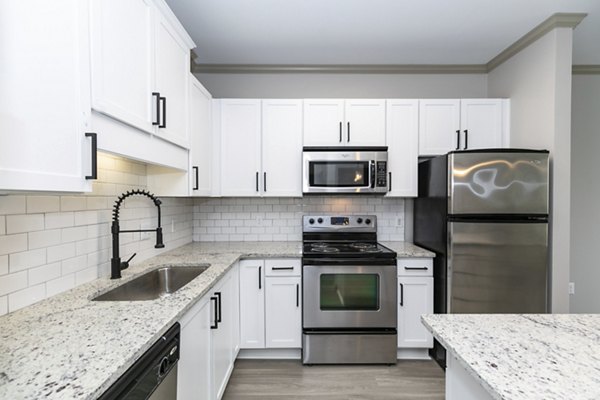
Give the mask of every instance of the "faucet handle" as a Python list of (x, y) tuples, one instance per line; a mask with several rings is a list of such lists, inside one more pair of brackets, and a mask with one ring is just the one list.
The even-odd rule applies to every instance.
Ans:
[(121, 262), (121, 270), (125, 269), (129, 267), (129, 263), (137, 254), (138, 253), (133, 253), (129, 259), (127, 261)]

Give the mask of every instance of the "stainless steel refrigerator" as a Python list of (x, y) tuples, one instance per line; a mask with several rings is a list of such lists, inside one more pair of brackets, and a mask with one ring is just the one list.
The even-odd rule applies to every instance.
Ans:
[[(512, 149), (488, 149), (450, 152), (446, 155), (423, 160), (419, 164), (419, 195), (414, 204), (414, 243), (437, 253), (434, 262), (434, 313), (546, 313), (548, 308), (548, 224), (549, 202), (549, 155), (547, 151)], [(436, 345), (433, 356), (444, 364), (444, 352)]]

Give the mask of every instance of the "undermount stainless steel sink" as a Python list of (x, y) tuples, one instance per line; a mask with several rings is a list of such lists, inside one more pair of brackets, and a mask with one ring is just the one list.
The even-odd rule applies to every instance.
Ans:
[(201, 274), (211, 265), (204, 263), (203, 265), (183, 266), (165, 266), (148, 272), (107, 292), (92, 299), (94, 301), (131, 301), (152, 300), (172, 294)]

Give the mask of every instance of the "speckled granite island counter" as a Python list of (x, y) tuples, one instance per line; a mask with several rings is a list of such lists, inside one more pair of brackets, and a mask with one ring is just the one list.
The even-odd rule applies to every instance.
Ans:
[[(241, 258), (301, 258), (301, 242), (226, 242), (202, 243), (185, 245), (124, 270), (122, 279), (114, 281), (104, 277), (0, 318), (0, 399), (95, 399), (113, 383), (174, 323), (180, 319)], [(166, 265), (188, 265), (211, 264), (206, 271), (174, 294), (156, 300), (131, 302), (93, 302), (92, 298), (113, 288), (146, 271)], [(397, 251), (399, 257), (430, 257), (434, 255), (407, 242), (391, 242), (385, 244)]]
[(555, 315), (541, 315), (537, 314), (521, 315), (427, 315), (422, 317), (423, 322), (436, 338), (448, 351), (448, 367), (446, 373), (446, 400), (494, 399), (513, 400), (541, 399), (546, 400), (583, 400), (600, 399), (600, 315), (567, 314)]

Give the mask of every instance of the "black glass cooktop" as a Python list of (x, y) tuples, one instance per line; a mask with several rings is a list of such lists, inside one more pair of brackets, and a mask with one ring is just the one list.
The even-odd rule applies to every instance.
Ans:
[(372, 242), (360, 242), (356, 241), (348, 242), (337, 242), (315, 241), (313, 242), (304, 242), (303, 247), (303, 255), (314, 257), (359, 257), (396, 258), (396, 253), (388, 248), (378, 243)]

